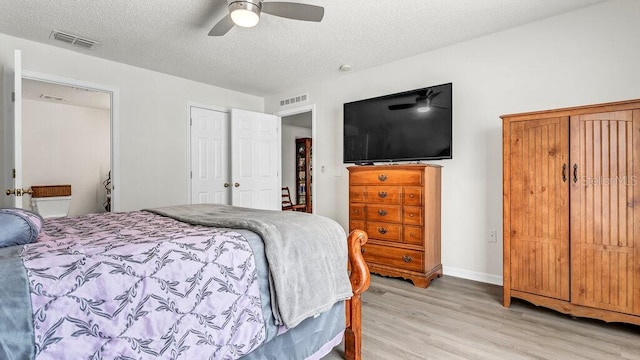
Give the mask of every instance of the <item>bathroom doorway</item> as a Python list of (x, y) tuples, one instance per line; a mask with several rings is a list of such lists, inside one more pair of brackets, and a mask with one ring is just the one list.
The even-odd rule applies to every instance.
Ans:
[[(62, 185), (71, 185), (71, 201), (69, 212), (70, 216), (112, 211), (112, 111), (112, 93), (85, 87), (54, 82), (31, 78), (22, 78), (22, 165), (23, 187), (28, 190), (31, 186)], [(24, 209), (32, 209), (31, 196), (25, 195), (22, 200)]]

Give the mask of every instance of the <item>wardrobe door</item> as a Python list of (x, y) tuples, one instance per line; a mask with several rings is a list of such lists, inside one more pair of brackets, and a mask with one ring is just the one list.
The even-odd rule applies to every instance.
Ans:
[(569, 257), (568, 218), (569, 214), (568, 125), (568, 117), (560, 117), (514, 122), (510, 124), (509, 163), (508, 168), (509, 174), (510, 254), (511, 289), (569, 301)]
[(640, 261), (639, 257), (640, 235), (638, 228), (640, 212), (637, 208), (639, 204), (640, 157), (637, 153), (640, 148), (640, 111), (628, 110), (575, 116), (571, 116), (571, 229), (572, 303), (621, 312), (640, 314), (640, 304), (633, 304), (638, 302), (640, 287)]

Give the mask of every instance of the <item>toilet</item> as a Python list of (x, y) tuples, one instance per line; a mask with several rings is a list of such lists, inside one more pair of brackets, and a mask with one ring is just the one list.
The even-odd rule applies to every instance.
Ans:
[(44, 218), (66, 217), (69, 213), (71, 198), (71, 185), (48, 185), (46, 186), (31, 186), (32, 194), (31, 205), (33, 211), (39, 214)]
[(31, 203), (33, 211), (39, 214), (44, 218), (49, 218), (64, 217), (68, 215), (71, 201), (71, 196), (62, 196), (58, 197), (52, 197), (32, 198)]

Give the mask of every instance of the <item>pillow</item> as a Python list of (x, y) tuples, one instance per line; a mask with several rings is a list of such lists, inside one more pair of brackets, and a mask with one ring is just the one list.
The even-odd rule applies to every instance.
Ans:
[(33, 212), (22, 209), (12, 208), (0, 208), (0, 248), (10, 246), (27, 244), (35, 241), (39, 234), (43, 224), (43, 220), (40, 215)]

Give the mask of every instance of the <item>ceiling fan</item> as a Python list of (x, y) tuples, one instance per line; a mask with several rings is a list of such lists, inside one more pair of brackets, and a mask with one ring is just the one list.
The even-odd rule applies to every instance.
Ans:
[(228, 7), (229, 13), (214, 26), (208, 34), (210, 36), (221, 36), (225, 34), (236, 25), (243, 27), (250, 27), (254, 26), (258, 23), (261, 13), (265, 13), (281, 17), (297, 20), (320, 22), (324, 15), (324, 8), (320, 6), (311, 5), (299, 3), (283, 2), (264, 2), (261, 0), (229, 0)]
[(413, 103), (397, 104), (388, 106), (389, 110), (395, 110), (408, 109), (416, 107), (418, 112), (425, 112), (430, 111), (432, 107), (446, 109), (445, 107), (440, 106), (431, 104), (433, 98), (437, 97), (441, 92), (435, 92), (431, 89), (427, 89), (418, 93), (419, 95)]

